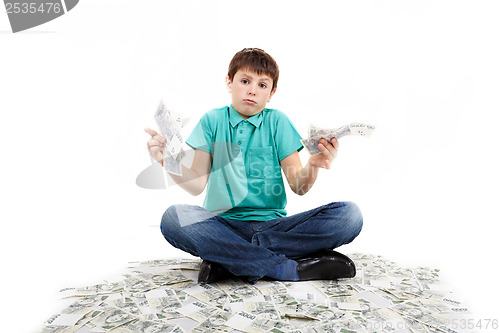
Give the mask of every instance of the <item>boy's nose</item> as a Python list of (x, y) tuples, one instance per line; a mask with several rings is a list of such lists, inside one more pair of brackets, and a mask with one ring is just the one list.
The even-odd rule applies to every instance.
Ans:
[(255, 95), (256, 87), (255, 87), (252, 85), (251, 84), (248, 92), (249, 95)]

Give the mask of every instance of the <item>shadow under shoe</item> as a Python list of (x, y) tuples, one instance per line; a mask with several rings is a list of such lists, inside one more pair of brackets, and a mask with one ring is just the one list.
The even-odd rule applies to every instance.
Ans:
[(353, 278), (356, 274), (355, 263), (345, 255), (330, 249), (326, 249), (311, 254), (307, 256), (302, 257), (294, 260), (298, 263), (297, 269), (299, 277), (301, 281), (314, 280), (333, 280), (343, 278)]
[(198, 277), (198, 283), (208, 284), (219, 281), (230, 279), (237, 279), (238, 277), (228, 271), (223, 267), (219, 264), (214, 262), (203, 260), (200, 266)]

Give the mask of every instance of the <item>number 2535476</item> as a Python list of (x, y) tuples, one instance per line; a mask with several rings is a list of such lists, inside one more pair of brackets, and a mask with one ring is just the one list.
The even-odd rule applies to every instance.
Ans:
[(47, 13), (54, 13), (58, 14), (63, 10), (61, 4), (62, 3), (54, 3), (44, 2), (40, 3), (32, 2), (18, 2), (14, 3), (5, 3), (7, 14), (24, 14)]

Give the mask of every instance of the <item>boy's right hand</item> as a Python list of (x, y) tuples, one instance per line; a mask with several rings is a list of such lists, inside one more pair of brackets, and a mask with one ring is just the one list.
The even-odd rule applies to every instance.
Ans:
[(151, 135), (151, 137), (147, 143), (147, 146), (150, 153), (154, 160), (155, 160), (162, 165), (163, 165), (163, 153), (165, 145), (166, 139), (159, 134), (159, 133), (154, 130), (149, 128), (145, 128), (145, 132), (146, 132)]

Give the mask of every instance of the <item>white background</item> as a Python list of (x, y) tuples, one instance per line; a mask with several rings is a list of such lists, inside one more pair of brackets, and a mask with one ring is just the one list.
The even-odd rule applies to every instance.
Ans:
[[(185, 256), (164, 241), (158, 227), (163, 212), (171, 203), (202, 203), (203, 196), (191, 197), (176, 186), (163, 190), (145, 190), (135, 185), (135, 177), (150, 164), (143, 127), (155, 127), (152, 115), (162, 97), (169, 107), (192, 119), (184, 136), (205, 111), (231, 103), (223, 83), (232, 54), (245, 47), (260, 47), (277, 59), (281, 72), (277, 92), (269, 106), (285, 112), (305, 137), (309, 122), (332, 128), (351, 122), (366, 122), (378, 127), (371, 138), (349, 137), (341, 139), (339, 155), (331, 170), (323, 170), (314, 188), (303, 198), (289, 193), (288, 213), (296, 213), (330, 201), (353, 200), (364, 212), (365, 224), (361, 236), (340, 251), (379, 254), (409, 268), (420, 265), (441, 268), (442, 277), (480, 319), (498, 319), (498, 262), (498, 169), (500, 65), (500, 4), (495, 1), (322, 1), (83, 1), (61, 18), (22, 33), (12, 34), (6, 14), (0, 13), (0, 70), (1, 226), (2, 302), (9, 310), (0, 324), (2, 332), (30, 332), (63, 306), (56, 291), (65, 287), (90, 285), (120, 273), (129, 261)], [(305, 164), (309, 155), (303, 151), (301, 158)]]

